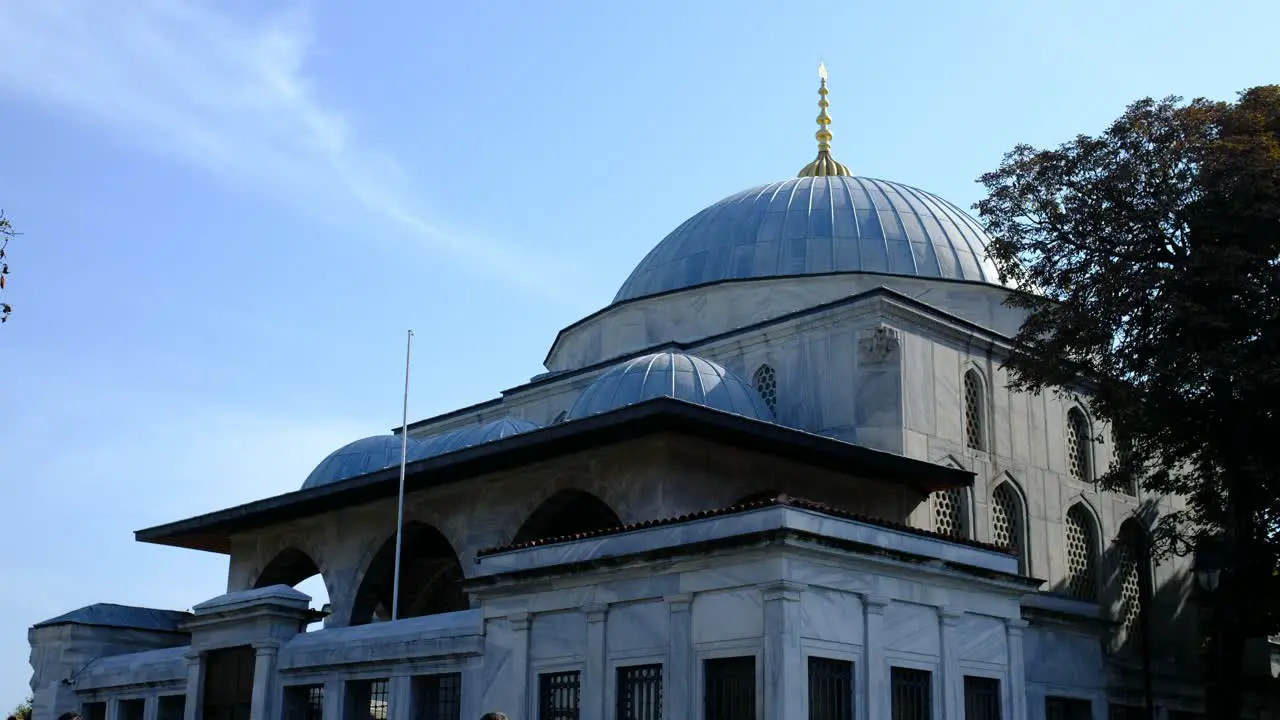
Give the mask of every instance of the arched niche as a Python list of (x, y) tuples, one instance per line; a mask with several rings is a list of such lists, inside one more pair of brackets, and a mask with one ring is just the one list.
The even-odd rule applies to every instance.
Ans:
[[(279, 584), (294, 587), (312, 598), (312, 608), (320, 609), (329, 603), (329, 591), (319, 566), (308, 553), (296, 547), (288, 547), (278, 553), (266, 564), (253, 583), (254, 590)], [(308, 630), (318, 629), (323, 621), (317, 621), (308, 626)]]
[(519, 528), (512, 542), (518, 544), (556, 537), (598, 531), (623, 525), (617, 514), (603, 501), (591, 493), (579, 490), (562, 490), (552, 495), (534, 510)]
[[(418, 522), (408, 522), (403, 528), (398, 619), (402, 619), (469, 609), (469, 600), (462, 586), (464, 577), (458, 557), (448, 540), (433, 526)], [(393, 608), (395, 573), (395, 550), (396, 538), (394, 533), (386, 539), (372, 558), (362, 578), (352, 606), (350, 625), (359, 625), (390, 620)]]

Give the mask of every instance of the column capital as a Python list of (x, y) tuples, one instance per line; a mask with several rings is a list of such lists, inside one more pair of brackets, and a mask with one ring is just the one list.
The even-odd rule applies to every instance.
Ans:
[(780, 581), (763, 586), (764, 601), (799, 601), (801, 593), (806, 586), (802, 584), (789, 581)]
[(873, 614), (883, 614), (884, 609), (893, 601), (886, 596), (873, 594), (867, 594), (863, 593), (862, 599), (867, 611)]
[(958, 625), (960, 620), (965, 614), (964, 610), (953, 607), (939, 607), (938, 612), (941, 622), (946, 626), (954, 626)]
[(199, 664), (203, 654), (202, 652), (193, 648), (189, 648), (184, 654), (183, 656), (189, 666)]
[(582, 604), (581, 610), (586, 616), (588, 623), (597, 623), (605, 621), (609, 605), (607, 602), (591, 602)]
[(1027, 620), (1020, 618), (1014, 619), (1006, 619), (1005, 623), (1007, 630), (1010, 635), (1021, 635), (1030, 624)]
[(673, 594), (663, 598), (667, 602), (670, 612), (676, 613), (683, 612), (689, 612), (691, 608), (691, 604), (694, 597), (692, 593)]
[(281, 641), (275, 640), (261, 640), (250, 643), (255, 650), (257, 655), (265, 655), (274, 654), (278, 652), (282, 645)]
[(531, 620), (531, 613), (525, 612), (511, 613), (506, 617), (512, 629), (518, 632), (528, 631)]

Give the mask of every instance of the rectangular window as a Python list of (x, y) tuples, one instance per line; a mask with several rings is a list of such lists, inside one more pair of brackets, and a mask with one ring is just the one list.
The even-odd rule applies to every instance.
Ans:
[(118, 704), (120, 716), (119, 720), (143, 720), (146, 700), (141, 698), (122, 700)]
[(389, 713), (389, 679), (380, 679), (353, 681), (347, 682), (347, 700), (346, 716), (347, 720), (387, 720)]
[(323, 711), (323, 685), (319, 684), (289, 686), (285, 688), (285, 704), (286, 720), (321, 720)]
[(83, 708), (82, 715), (85, 720), (106, 720), (107, 711), (105, 702), (92, 702), (84, 704)]
[(1108, 716), (1109, 720), (1146, 720), (1145, 708), (1135, 706), (1109, 703)]
[(580, 697), (580, 673), (576, 671), (543, 674), (539, 676), (539, 720), (575, 720), (579, 717)]
[(157, 720), (184, 720), (185, 716), (185, 695), (167, 695), (159, 697), (158, 702)]
[(704, 661), (704, 720), (753, 720), (756, 716), (755, 656), (709, 659)]
[(1001, 720), (1001, 694), (1000, 681), (994, 678), (977, 676), (965, 676), (964, 681), (965, 713), (965, 720)]
[(460, 720), (461, 698), (461, 675), (457, 673), (418, 676), (413, 679), (413, 694), (414, 720)]
[(932, 673), (928, 671), (902, 667), (891, 667), (892, 720), (932, 720)]
[(203, 720), (249, 720), (251, 712), (256, 656), (256, 651), (250, 645), (211, 650), (204, 655), (202, 706), (200, 713)]
[(658, 664), (617, 667), (617, 697), (616, 720), (661, 720), (663, 705), (663, 664)]
[(852, 662), (811, 656), (808, 660), (809, 709), (809, 720), (853, 720), (854, 715), (853, 706), (854, 683)]
[(1092, 720), (1092, 704), (1090, 700), (1051, 696), (1046, 696), (1045, 701), (1045, 714), (1046, 720)]

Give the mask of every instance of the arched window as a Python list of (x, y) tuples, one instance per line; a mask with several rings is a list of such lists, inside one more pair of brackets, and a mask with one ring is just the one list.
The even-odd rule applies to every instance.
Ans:
[(985, 415), (984, 398), (982, 378), (976, 370), (970, 370), (965, 373), (963, 385), (964, 397), (964, 423), (967, 447), (974, 450), (983, 451), (987, 449), (986, 444), (984, 419)]
[(964, 488), (953, 488), (948, 490), (933, 493), (932, 497), (933, 511), (935, 523), (935, 532), (955, 538), (969, 538)]
[(1067, 452), (1069, 473), (1075, 479), (1082, 482), (1093, 482), (1093, 476), (1091, 459), (1092, 451), (1092, 440), (1088, 421), (1079, 408), (1072, 408), (1067, 414)]
[[(1132, 444), (1128, 439), (1120, 435), (1115, 435), (1113, 440), (1114, 444), (1115, 456), (1114, 462), (1122, 468), (1125, 468), (1131, 464), (1132, 460)], [(1138, 493), (1137, 490), (1137, 484), (1134, 477), (1126, 477), (1119, 490), (1124, 494), (1136, 497)]]
[(620, 519), (606, 503), (588, 492), (570, 489), (557, 492), (536, 508), (515, 533), (512, 544), (520, 544), (614, 528), (622, 525)]
[(1148, 570), (1143, 551), (1143, 542), (1142, 531), (1133, 520), (1123, 526), (1119, 537), (1115, 581), (1118, 586), (1118, 603), (1116, 617), (1121, 626), (1122, 633), (1121, 642), (1123, 647), (1136, 650), (1140, 637), (1138, 625), (1142, 606), (1142, 574)]
[(1067, 563), (1066, 590), (1071, 597), (1088, 602), (1096, 602), (1098, 594), (1097, 575), (1098, 546), (1096, 525), (1090, 512), (1081, 504), (1077, 503), (1070, 508), (1065, 517), (1064, 528)]
[(776, 371), (768, 364), (764, 364), (757, 368), (753, 376), (753, 385), (765, 402), (770, 411), (776, 415), (777, 389)]
[[(260, 572), (253, 585), (255, 589), (281, 584), (291, 586), (311, 597), (312, 608), (321, 608), (329, 602), (328, 590), (317, 564), (306, 552), (291, 546), (277, 554)], [(319, 628), (321, 621), (315, 621), (308, 626), (309, 630)]]
[(1019, 559), (1020, 568), (1025, 574), (1028, 564), (1025, 543), (1025, 526), (1023, 508), (1021, 498), (1008, 481), (1001, 483), (992, 494), (991, 513), (991, 536), (993, 544), (1013, 549)]
[[(403, 531), (398, 618), (402, 619), (469, 609), (469, 599), (462, 586), (464, 577), (461, 565), (449, 541), (434, 527), (420, 522), (407, 522)], [(395, 534), (386, 539), (372, 559), (358, 587), (349, 624), (358, 625), (389, 620), (395, 603)]]

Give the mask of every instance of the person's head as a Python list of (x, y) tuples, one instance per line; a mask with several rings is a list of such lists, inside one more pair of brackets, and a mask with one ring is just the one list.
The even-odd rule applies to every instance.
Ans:
[(9, 715), (7, 718), (7, 720), (18, 720), (17, 716), (15, 715)]
[(83, 720), (79, 712), (73, 711), (69, 711), (60, 715), (57, 720)]
[(481, 720), (509, 720), (507, 715), (501, 712), (489, 712), (482, 716)]

